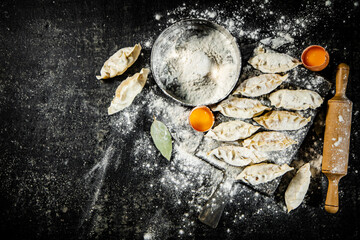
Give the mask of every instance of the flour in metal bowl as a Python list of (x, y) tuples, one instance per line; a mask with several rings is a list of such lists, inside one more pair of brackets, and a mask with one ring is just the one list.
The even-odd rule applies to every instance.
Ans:
[(155, 80), (164, 92), (176, 100), (186, 105), (192, 106), (213, 104), (218, 102), (225, 98), (233, 89), (238, 81), (241, 65), (241, 59), (240, 52), (235, 39), (231, 36), (229, 32), (222, 27), (207, 20), (187, 20), (176, 23), (165, 30), (156, 41), (153, 48), (151, 58), (151, 64)]

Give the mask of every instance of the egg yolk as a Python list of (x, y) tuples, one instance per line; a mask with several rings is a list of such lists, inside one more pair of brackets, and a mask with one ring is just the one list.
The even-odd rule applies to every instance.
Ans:
[(193, 110), (190, 115), (189, 120), (191, 125), (195, 130), (203, 132), (208, 130), (212, 127), (214, 120), (213, 114), (212, 113), (208, 108), (204, 107), (200, 107)]
[(305, 55), (304, 62), (307, 66), (318, 66), (322, 65), (325, 61), (326, 59), (326, 55), (325, 51), (322, 48), (316, 47), (312, 48), (310, 48), (306, 53)]

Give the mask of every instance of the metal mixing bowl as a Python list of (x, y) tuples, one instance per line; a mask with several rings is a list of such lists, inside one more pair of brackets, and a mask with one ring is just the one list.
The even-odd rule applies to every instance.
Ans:
[[(219, 102), (228, 96), (232, 92), (238, 81), (241, 69), (241, 54), (235, 38), (223, 27), (210, 21), (198, 19), (190, 19), (178, 22), (172, 25), (163, 31), (156, 40), (153, 46), (151, 54), (151, 65), (152, 73), (156, 82), (163, 92), (178, 102), (187, 106), (211, 105)], [(207, 102), (193, 104), (195, 103), (187, 101), (177, 94), (171, 87), (166, 84), (167, 80), (162, 73), (160, 66), (164, 60), (163, 56), (167, 50), (177, 44), (178, 39), (184, 38), (188, 38), (194, 35), (205, 34), (210, 31), (214, 31), (214, 30), (220, 33), (230, 42), (229, 49), (234, 55), (234, 62), (236, 62), (236, 72), (232, 79), (226, 79), (230, 82), (229, 86), (231, 86), (225, 94), (217, 99), (213, 99)]]

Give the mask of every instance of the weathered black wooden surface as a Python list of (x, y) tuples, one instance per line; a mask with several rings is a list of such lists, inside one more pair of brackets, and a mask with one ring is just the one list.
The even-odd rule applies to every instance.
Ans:
[[(117, 85), (126, 77), (149, 65), (150, 49), (144, 49), (144, 54), (124, 76), (105, 82), (97, 81), (95, 77), (107, 57), (121, 47), (155, 38), (167, 25), (158, 23), (154, 16), (157, 12), (166, 20), (166, 12), (176, 8), (185, 2), (188, 8), (204, 9), (214, 5), (216, 1), (78, 1), (37, 1), (1, 1), (0, 6), (0, 156), (0, 233), (10, 232), (12, 239), (31, 239), (35, 238), (58, 239), (98, 238), (103, 239), (143, 239), (150, 223), (154, 226), (159, 225), (156, 238), (252, 239), (265, 238), (319, 239), (358, 238), (360, 225), (359, 218), (360, 181), (359, 174), (359, 108), (360, 36), (359, 32), (360, 8), (358, 1), (272, 1), (266, 6), (273, 9), (275, 16), (283, 15), (287, 17), (312, 14), (318, 19), (293, 43), (301, 50), (304, 46), (315, 44), (326, 46), (331, 56), (330, 66), (320, 74), (333, 83), (337, 64), (344, 61), (351, 66), (348, 96), (354, 103), (350, 154), (348, 175), (340, 181), (340, 212), (335, 215), (327, 214), (322, 207), (326, 192), (325, 177), (317, 179), (319, 190), (307, 198), (307, 208), (302, 208), (292, 215), (266, 213), (256, 214), (258, 206), (263, 207), (261, 198), (252, 203), (240, 204), (247, 193), (235, 195), (233, 202), (227, 205), (224, 215), (217, 229), (211, 229), (197, 221), (198, 212), (186, 210), (186, 205), (175, 206), (174, 199), (188, 199), (193, 196), (188, 189), (175, 197), (166, 191), (162, 191), (159, 177), (165, 170), (177, 172), (169, 167), (169, 163), (160, 158), (152, 160), (158, 166), (145, 172), (141, 163), (132, 161), (133, 153), (128, 151), (136, 142), (136, 137), (142, 133), (148, 133), (151, 122), (147, 111), (140, 109), (135, 120), (138, 124), (128, 137), (113, 125), (114, 120), (105, 113)], [(267, 31), (267, 23), (272, 20), (262, 16), (259, 4), (265, 1), (250, 1), (239, 1), (237, 5), (231, 2), (220, 3), (218, 7), (230, 13), (245, 6), (253, 6), (257, 13), (245, 14), (245, 24)], [(322, 134), (312, 129), (302, 149), (312, 148), (312, 138)], [(217, 183), (215, 171), (212, 176), (205, 176), (204, 185), (208, 192), (209, 186)], [(158, 96), (162, 94), (150, 77), (145, 94), (150, 87)], [(236, 212), (243, 212), (247, 218), (242, 220), (234, 217)], [(105, 157), (114, 160), (94, 168)], [(182, 222), (184, 218), (192, 226), (184, 230)], [(322, 10), (327, 7), (325, 2), (331, 2), (332, 11)], [(92, 168), (100, 174), (88, 177)], [(138, 153), (139, 159), (148, 157), (145, 153)], [(155, 190), (149, 189), (148, 182), (154, 183)], [(318, 117), (322, 117), (327, 108), (323, 107)]]

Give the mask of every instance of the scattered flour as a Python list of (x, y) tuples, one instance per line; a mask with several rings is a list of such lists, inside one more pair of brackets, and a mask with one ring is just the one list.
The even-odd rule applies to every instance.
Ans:
[[(173, 208), (182, 207), (188, 209), (177, 222), (172, 222), (166, 217), (165, 210), (161, 208), (150, 219), (142, 234), (144, 239), (160, 239), (166, 237), (170, 227), (177, 229), (178, 237), (191, 237), (198, 223), (197, 216), (222, 179), (223, 173), (194, 155), (203, 140), (203, 133), (196, 132), (189, 126), (187, 118), (191, 108), (181, 106), (159, 92), (156, 86), (149, 86), (148, 83), (141, 93), (130, 107), (111, 118), (110, 124), (119, 136), (130, 134), (137, 136), (133, 143), (133, 159), (125, 160), (134, 162), (134, 172), (147, 173), (151, 178), (145, 185), (155, 194), (164, 191), (168, 197), (162, 201), (171, 201)], [(310, 12), (307, 16), (300, 13), (294, 16), (285, 16), (280, 14), (273, 8), (269, 8), (269, 1), (265, 0), (258, 5), (240, 6), (235, 4), (231, 13), (224, 10), (221, 4), (202, 9), (196, 5), (191, 7), (184, 4), (172, 10), (155, 14), (154, 17), (159, 28), (163, 29), (183, 19), (192, 18), (208, 19), (225, 27), (242, 44), (260, 42), (274, 49), (285, 47), (288, 54), (299, 54), (294, 46), (297, 40), (307, 35), (308, 28), (318, 23), (319, 19)], [(230, 203), (239, 211), (235, 212), (224, 211), (227, 223), (241, 224), (245, 221), (258, 222), (262, 219), (267, 218), (271, 219), (286, 216), (286, 209), (274, 200), (241, 184), (235, 184), (232, 189)], [(137, 121), (147, 121), (139, 118), (139, 111), (143, 111), (151, 118), (155, 116), (167, 125), (172, 135), (174, 151), (171, 161), (159, 167), (164, 160), (153, 145), (150, 135), (145, 128), (143, 133), (135, 132)], [(184, 69), (175, 69), (183, 73), (183, 77), (197, 78), (214, 72), (214, 67), (209, 59), (201, 53), (194, 51), (190, 54), (184, 52), (183, 56), (189, 55), (195, 59), (182, 59), (184, 66), (194, 65), (195, 60), (202, 63), (202, 67), (194, 71), (184, 71)], [(310, 161), (313, 176), (319, 176), (322, 158), (321, 153), (313, 149), (306, 156), (304, 160)], [(101, 164), (95, 165), (96, 171), (91, 170), (91, 174), (98, 173), (95, 186), (101, 189), (103, 177), (109, 164), (104, 156)], [(270, 19), (266, 27), (248, 23), (248, 17), (252, 17), (261, 10), (261, 18)], [(157, 33), (155, 33), (141, 43), (145, 49), (151, 49), (152, 45)], [(300, 77), (301, 70), (295, 70), (292, 81), (297, 85), (305, 81)], [(315, 89), (321, 83), (321, 79), (313, 78), (310, 85), (301, 86)], [(244, 75), (251, 74), (253, 70), (246, 67), (242, 69)], [(286, 161), (287, 156), (281, 156), (276, 160), (281, 163)], [(99, 193), (95, 191), (94, 195), (95, 203)], [(231, 234), (232, 230), (230, 227), (225, 233)], [(299, 131), (299, 137), (306, 133)], [(314, 13), (320, 9), (313, 9)], [(116, 167), (121, 163), (115, 163)], [(93, 208), (92, 202), (89, 208)], [(358, 115), (358, 111), (353, 114)]]
[(160, 20), (162, 16), (160, 14), (156, 14), (155, 17), (156, 20)]
[(142, 47), (146, 49), (150, 49), (151, 48), (153, 43), (152, 44), (153, 39), (151, 38), (147, 39), (142, 45)]
[[(333, 145), (336, 147), (338, 147), (342, 141), (344, 139), (341, 137), (339, 137), (335, 143)], [(336, 140), (336, 139), (335, 138), (335, 140)]]
[(152, 240), (153, 238), (153, 234), (151, 233), (145, 233), (143, 237), (144, 237), (144, 240)]
[(84, 176), (84, 179), (88, 185), (89, 189), (87, 190), (92, 194), (92, 198), (87, 207), (86, 212), (85, 210), (80, 222), (80, 226), (89, 221), (93, 220), (93, 227), (96, 228), (98, 224), (95, 218), (91, 217), (98, 214), (97, 209), (97, 202), (103, 186), (105, 177), (110, 161), (113, 156), (114, 152), (114, 148), (112, 144), (107, 148), (101, 161), (95, 164), (93, 168)]
[(321, 171), (322, 165), (322, 158), (323, 158), (321, 154), (319, 154), (315, 156), (310, 162), (310, 164), (311, 168), (310, 168), (312, 175), (312, 177), (315, 177), (319, 175)]

